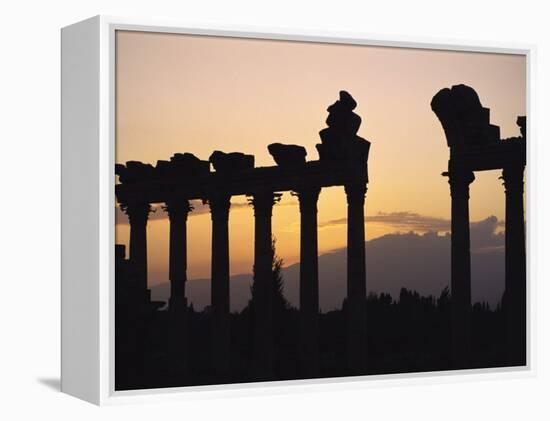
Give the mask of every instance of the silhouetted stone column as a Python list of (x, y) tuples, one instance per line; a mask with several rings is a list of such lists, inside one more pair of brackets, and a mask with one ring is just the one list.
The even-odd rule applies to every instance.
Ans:
[(526, 263), (523, 188), (523, 175), (524, 169), (523, 165), (504, 168), (502, 177), (504, 181), (506, 199), (505, 246), (505, 285), (504, 308), (506, 316), (506, 343), (509, 365), (526, 365)]
[(455, 170), (443, 174), (449, 177), (452, 203), (451, 216), (451, 331), (452, 363), (455, 368), (465, 367), (469, 364), (471, 339), (471, 274), (470, 241), (469, 200), (469, 185), (475, 178), (473, 171), (461, 170)]
[(319, 375), (319, 296), (318, 263), (317, 216), (317, 203), (320, 192), (320, 188), (302, 189), (297, 192), (300, 208), (300, 337), (300, 360), (303, 377), (315, 377)]
[(191, 207), (188, 200), (179, 198), (166, 201), (165, 209), (169, 216), (170, 225), (169, 250), (169, 268), (170, 290), (169, 309), (171, 316), (171, 325), (172, 331), (169, 340), (171, 344), (170, 351), (173, 356), (173, 361), (178, 362), (172, 369), (186, 376), (188, 367), (188, 347), (187, 304), (185, 289), (187, 278), (186, 272), (187, 268), (187, 218)]
[(187, 222), (188, 214), (191, 208), (188, 200), (181, 199), (179, 200), (174, 199), (167, 202), (165, 209), (169, 216), (170, 225), (169, 248), (169, 268), (170, 290), (170, 311), (181, 312), (185, 312), (187, 305), (185, 286), (187, 279)]
[(143, 292), (144, 303), (150, 301), (150, 293), (147, 282), (147, 234), (146, 230), (147, 226), (148, 216), (151, 211), (151, 206), (147, 203), (131, 203), (123, 206), (123, 210), (128, 216), (130, 227), (130, 260), (135, 267), (137, 280)]
[(365, 236), (364, 204), (367, 187), (364, 183), (346, 184), (345, 189), (347, 200), (348, 213), (347, 238), (347, 298), (346, 303), (347, 331), (347, 356), (348, 370), (353, 373), (363, 372), (366, 368), (367, 351), (366, 282)]
[(212, 222), (211, 292), (212, 330), (212, 363), (215, 376), (219, 380), (227, 379), (230, 374), (230, 332), (229, 313), (230, 307), (229, 284), (229, 251), (228, 222), (230, 203), (230, 195), (218, 194), (209, 198)]
[(255, 225), (254, 252), (254, 282), (253, 286), (254, 330), (253, 346), (254, 376), (258, 379), (269, 379), (273, 373), (273, 317), (272, 313), (273, 305), (273, 278), (272, 269), (273, 259), (272, 236), (272, 211), (274, 203), (281, 197), (273, 192), (261, 192), (254, 195), (251, 201), (254, 208)]

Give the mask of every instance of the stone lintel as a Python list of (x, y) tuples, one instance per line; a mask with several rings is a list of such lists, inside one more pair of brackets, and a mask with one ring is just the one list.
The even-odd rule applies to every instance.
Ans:
[(368, 182), (368, 169), (366, 163), (357, 168), (335, 163), (322, 163), (318, 161), (309, 161), (303, 165), (289, 168), (276, 166), (255, 168), (226, 174), (220, 174), (213, 172), (192, 178), (188, 177), (176, 178), (168, 180), (153, 180), (136, 183), (121, 184), (115, 185), (115, 191), (118, 201), (128, 203), (133, 202), (164, 203), (175, 194), (186, 197), (190, 200), (206, 200), (214, 194), (222, 192), (231, 195), (245, 195), (252, 196), (259, 191), (266, 191), (279, 192), (297, 190), (310, 186), (319, 187), (343, 186), (358, 180)]
[(450, 166), (459, 167), (472, 171), (482, 171), (500, 169), (510, 166), (525, 165), (526, 161), (526, 144), (523, 138), (513, 138), (504, 140), (477, 147), (459, 148), (451, 148), (451, 155)]

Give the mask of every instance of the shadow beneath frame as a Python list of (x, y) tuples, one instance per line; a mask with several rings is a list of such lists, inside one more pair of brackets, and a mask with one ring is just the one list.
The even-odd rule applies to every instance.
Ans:
[(54, 391), (59, 392), (61, 391), (61, 383), (60, 378), (48, 377), (50, 378), (39, 378), (38, 377), (37, 382), (45, 386)]

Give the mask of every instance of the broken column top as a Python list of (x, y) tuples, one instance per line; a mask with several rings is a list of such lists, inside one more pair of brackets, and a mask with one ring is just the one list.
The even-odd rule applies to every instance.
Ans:
[(119, 176), (119, 181), (124, 184), (128, 184), (146, 181), (156, 178), (155, 167), (151, 166), (153, 165), (143, 163), (139, 161), (128, 161), (125, 165), (121, 164), (115, 164), (115, 174)]
[(231, 173), (254, 168), (254, 156), (238, 152), (227, 153), (220, 151), (214, 151), (211, 155), (209, 159), (217, 173)]
[(119, 180), (121, 184), (132, 184), (153, 181), (159, 181), (186, 178), (190, 178), (210, 174), (210, 164), (212, 164), (216, 172), (225, 173), (231, 173), (247, 169), (254, 169), (254, 156), (245, 154), (238, 152), (226, 153), (219, 151), (215, 151), (210, 157), (209, 161), (205, 161), (201, 160), (191, 153), (176, 153), (168, 160), (159, 160), (155, 166), (137, 161), (129, 161), (124, 164), (115, 164), (115, 174), (119, 176)]
[(201, 160), (191, 153), (176, 153), (171, 157), (169, 161), (161, 160), (157, 161), (156, 169), (158, 178), (163, 179), (169, 179), (175, 177), (193, 177), (208, 174), (210, 170), (210, 162)]
[(357, 105), (357, 103), (349, 93), (345, 91), (340, 91), (338, 100), (327, 108), (329, 115), (326, 121), (327, 126), (346, 134), (355, 135), (357, 132), (361, 124), (361, 117), (353, 112)]
[(115, 174), (119, 176), (120, 183), (125, 184), (130, 184), (155, 180), (163, 180), (181, 177), (192, 177), (200, 175), (208, 174), (210, 170), (210, 165), (209, 161), (204, 161), (189, 153), (177, 153), (168, 160), (159, 160), (155, 166), (137, 161), (129, 161), (124, 164), (115, 164)]
[(346, 91), (340, 91), (338, 100), (327, 108), (329, 114), (326, 121), (327, 127), (319, 132), (322, 143), (317, 145), (321, 161), (342, 162), (356, 161), (362, 163), (366, 162), (370, 146), (370, 142), (358, 136), (357, 133), (361, 125), (362, 120), (360, 116), (353, 112), (357, 105), (353, 97)]
[(294, 167), (302, 165), (306, 162), (305, 158), (307, 154), (306, 150), (303, 146), (286, 144), (277, 143), (273, 143), (268, 146), (268, 150), (274, 159), (277, 165), (281, 167)]
[(461, 84), (440, 90), (433, 98), (430, 106), (442, 124), (447, 140), (448, 147), (466, 147), (479, 146), (500, 140), (500, 127), (490, 124), (490, 112), (489, 108), (483, 107), (481, 103), (478, 95), (474, 89), (464, 84)]

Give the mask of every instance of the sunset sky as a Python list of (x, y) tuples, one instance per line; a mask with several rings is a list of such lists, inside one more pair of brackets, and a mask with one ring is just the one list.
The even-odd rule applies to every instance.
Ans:
[[(526, 65), (525, 56), (245, 39), (117, 31), (116, 117), (116, 163), (137, 160), (152, 164), (169, 158), (176, 152), (191, 152), (205, 161), (214, 150), (246, 152), (255, 156), (257, 166), (275, 165), (266, 148), (272, 142), (300, 144), (306, 148), (308, 161), (319, 159), (314, 145), (321, 142), (317, 133), (325, 127), (326, 108), (338, 98), (338, 92), (343, 89), (351, 93), (358, 103), (355, 112), (364, 119), (358, 135), (371, 141), (368, 192), (366, 198), (367, 240), (394, 232), (445, 230), (450, 216), (450, 197), (447, 179), (440, 175), (446, 168), (449, 153), (440, 123), (430, 108), (431, 98), (442, 88), (463, 82), (477, 90), (483, 105), (491, 109), (491, 123), (501, 126), (501, 137), (517, 136), (520, 132), (515, 124), (517, 115), (526, 115)], [(231, 274), (251, 273), (253, 258), (253, 213), (243, 196), (232, 198), (233, 206), (229, 217)], [(346, 200), (342, 187), (322, 190), (318, 205), (320, 255), (346, 245)], [(207, 207), (199, 205), (188, 221), (188, 279), (210, 278), (210, 218)], [(273, 232), (277, 239), (277, 253), (289, 264), (299, 261), (299, 212), (296, 199), (286, 192), (273, 213)], [(504, 220), (504, 192), (499, 172), (477, 173), (471, 188), (470, 213), (472, 222), (492, 216)], [(148, 224), (149, 284), (166, 282), (168, 278), (168, 221), (159, 208)], [(124, 218), (117, 218), (116, 243), (128, 244), (129, 228)]]

